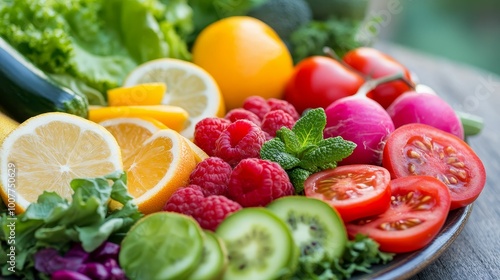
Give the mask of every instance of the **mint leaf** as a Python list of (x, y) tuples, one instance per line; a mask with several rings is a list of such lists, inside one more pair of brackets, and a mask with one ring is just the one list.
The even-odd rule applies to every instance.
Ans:
[(302, 147), (306, 147), (310, 144), (316, 144), (323, 139), (323, 131), (326, 125), (326, 115), (324, 109), (320, 108), (316, 108), (308, 111), (296, 122), (292, 129), (292, 130), (297, 136), (300, 142)]
[(284, 143), (277, 138), (274, 138), (264, 143), (261, 149), (260, 154), (261, 158), (273, 161), (278, 163), (284, 170), (290, 169), (296, 166), (300, 163), (300, 159), (297, 158), (293, 155), (285, 152), (286, 148)]
[(300, 166), (313, 172), (318, 169), (321, 169), (321, 167), (332, 166), (331, 163), (334, 163), (340, 161), (351, 154), (356, 146), (356, 144), (350, 141), (346, 141), (340, 137), (334, 137), (321, 140), (316, 148), (310, 150), (303, 154), (302, 159)]
[(283, 127), (276, 132), (276, 137), (278, 138), (284, 143), (285, 147), (285, 151), (291, 154), (295, 155), (299, 153), (301, 148), (301, 144), (299, 139), (295, 133), (287, 127)]
[(293, 168), (295, 169), (287, 170), (287, 173), (289, 177), (291, 182), (294, 187), (297, 194), (302, 193), (302, 192), (304, 188), (304, 183), (305, 181), (312, 173), (302, 168)]
[(304, 181), (313, 173), (326, 169), (336, 167), (338, 162), (351, 154), (356, 146), (353, 142), (347, 141), (340, 137), (323, 139), (323, 131), (326, 125), (326, 115), (323, 108), (318, 108), (307, 111), (295, 124), (291, 130), (287, 128), (282, 128), (277, 131), (276, 137), (264, 143), (261, 149), (260, 154), (261, 158), (277, 162), (287, 173), (294, 187), (297, 194), (302, 192), (304, 188)]

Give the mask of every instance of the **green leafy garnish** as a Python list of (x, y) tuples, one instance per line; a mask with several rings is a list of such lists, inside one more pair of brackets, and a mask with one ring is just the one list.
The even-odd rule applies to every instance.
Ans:
[(358, 233), (353, 240), (349, 240), (347, 244), (342, 258), (331, 261), (323, 261), (318, 263), (306, 262), (301, 262), (295, 274), (292, 279), (296, 280), (303, 279), (319, 280), (348, 279), (352, 277), (356, 273), (371, 273), (371, 267), (376, 264), (385, 264), (393, 259), (395, 254), (392, 253), (380, 252), (378, 243), (364, 235)]
[[(140, 64), (150, 60), (165, 57), (171, 57), (189, 60), (190, 56), (185, 39), (193, 31), (192, 11), (186, 0), (70, 0), (66, 1), (54, 0), (1, 0), (0, 5), (0, 36), (45, 73), (57, 75), (57, 82), (77, 92), (87, 95), (91, 104), (102, 105), (107, 90), (121, 85), (127, 74)], [(96, 96), (96, 91), (102, 95)]]
[(295, 64), (307, 57), (315, 55), (324, 55), (323, 50), (324, 47), (330, 47), (341, 57), (347, 52), (353, 49), (364, 46), (369, 45), (370, 42), (363, 42), (357, 35), (362, 26), (362, 22), (358, 20), (344, 19), (340, 19), (333, 17), (323, 21), (314, 20), (303, 26), (292, 33), (289, 40), (291, 47), (292, 56)]
[[(74, 192), (70, 202), (54, 192), (45, 192), (39, 196), (37, 202), (31, 204), (23, 214), (14, 216), (3, 213), (0, 217), (0, 242), (1, 248), (15, 247), (15, 274), (6, 260), (7, 253), (0, 251), (2, 274), (6, 276), (10, 275), (21, 276), (26, 279), (33, 279), (37, 272), (34, 268), (33, 255), (40, 249), (50, 247), (62, 251), (66, 250), (72, 242), (80, 242), (85, 251), (92, 251), (108, 240), (119, 242), (130, 228), (142, 215), (133, 201), (133, 197), (128, 193), (126, 185), (126, 174), (122, 172), (116, 172), (103, 177), (88, 179), (75, 179), (71, 181), (70, 185)], [(122, 208), (109, 212), (108, 204), (111, 199), (123, 204)], [(15, 225), (15, 239), (8, 238), (12, 234), (11, 225)]]
[(357, 145), (353, 142), (344, 140), (341, 136), (323, 139), (323, 131), (326, 125), (326, 115), (324, 109), (318, 108), (307, 111), (295, 124), (292, 129), (284, 127), (277, 131), (276, 137), (264, 143), (260, 152), (261, 158), (273, 161), (279, 163), (282, 168), (285, 169), (294, 187), (297, 194), (302, 193), (304, 186), (304, 181), (312, 174), (329, 168), (333, 168), (337, 166), (337, 162), (349, 156)]

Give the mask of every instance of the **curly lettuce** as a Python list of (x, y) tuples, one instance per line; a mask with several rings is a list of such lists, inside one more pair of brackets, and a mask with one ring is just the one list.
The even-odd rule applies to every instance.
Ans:
[[(108, 89), (120, 86), (128, 73), (138, 65), (149, 60), (164, 57), (172, 57), (187, 60), (191, 58), (184, 39), (193, 31), (192, 10), (185, 0), (16, 0), (0, 0), (0, 36), (41, 69), (51, 75), (57, 75), (59, 82), (77, 91), (81, 91), (88, 96), (91, 104), (100, 105), (105, 101), (105, 93)], [(95, 95), (95, 91), (101, 93), (101, 97)]]

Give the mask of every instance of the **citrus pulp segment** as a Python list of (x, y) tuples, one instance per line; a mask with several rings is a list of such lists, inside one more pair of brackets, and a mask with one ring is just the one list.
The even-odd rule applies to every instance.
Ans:
[(121, 150), (123, 160), (125, 160), (134, 153), (136, 149), (142, 145), (148, 138), (161, 129), (167, 128), (163, 123), (151, 118), (114, 118), (103, 121), (99, 124), (106, 128), (115, 137)]
[(163, 82), (169, 86), (163, 98), (162, 103), (168, 105), (178, 106), (186, 110), (189, 114), (189, 118), (188, 123), (185, 129), (181, 131), (181, 134), (189, 139), (193, 138), (195, 124), (200, 120), (206, 117), (212, 117), (217, 116), (222, 117), (225, 113), (225, 108), (222, 96), (220, 92), (217, 84), (210, 74), (195, 64), (177, 59), (169, 58), (162, 58), (144, 63), (132, 71), (126, 78), (124, 82), (124, 86), (130, 86), (145, 83)]
[(100, 125), (80, 117), (65, 113), (46, 113), (30, 118), (21, 124), (5, 138), (0, 151), (0, 171), (1, 181), (0, 192), (4, 201), (8, 200), (13, 191), (15, 191), (16, 212), (21, 213), (45, 191), (55, 191), (64, 198), (71, 199), (72, 190), (70, 186), (70, 180), (77, 178), (91, 178), (103, 176), (118, 170), (123, 170), (120, 148), (113, 135)]

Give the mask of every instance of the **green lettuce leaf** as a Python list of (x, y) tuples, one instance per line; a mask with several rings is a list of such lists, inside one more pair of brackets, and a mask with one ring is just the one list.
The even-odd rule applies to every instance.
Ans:
[[(139, 64), (156, 58), (171, 57), (188, 60), (190, 56), (185, 39), (193, 29), (191, 8), (187, 4), (187, 0), (70, 0), (66, 1), (52, 0), (25, 0), (5, 1), (0, 6), (0, 34), (3, 38), (44, 72), (60, 76), (69, 75), (73, 80), (67, 78), (55, 79), (72, 89), (87, 95), (91, 105), (102, 105), (107, 90), (122, 85), (123, 79)], [(96, 96), (95, 91), (99, 92), (101, 96)]]
[[(36, 203), (32, 203), (23, 214), (14, 217), (4, 213), (0, 215), (0, 248), (8, 248), (15, 245), (16, 259), (16, 274), (8, 270), (9, 264), (2, 261), (1, 266), (3, 275), (12, 275), (29, 278), (37, 273), (33, 266), (33, 254), (42, 248), (50, 247), (62, 251), (66, 250), (72, 242), (79, 242), (86, 251), (91, 252), (106, 241), (120, 242), (130, 228), (142, 215), (133, 201), (133, 197), (127, 192), (126, 174), (122, 172), (116, 172), (100, 178), (73, 179), (70, 185), (74, 192), (70, 201), (64, 199), (54, 192), (44, 192), (38, 199)], [(108, 203), (112, 199), (124, 206), (111, 212), (108, 208)], [(8, 238), (11, 232), (9, 225), (15, 222), (15, 237), (14, 242)]]

